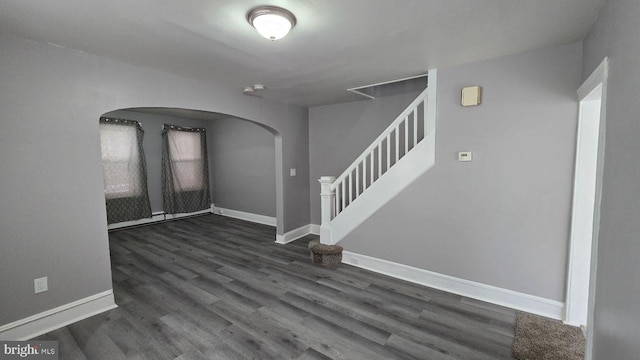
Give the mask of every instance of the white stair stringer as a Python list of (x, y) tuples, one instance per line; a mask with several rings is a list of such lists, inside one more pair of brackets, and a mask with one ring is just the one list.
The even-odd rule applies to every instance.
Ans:
[(336, 244), (381, 208), (435, 164), (435, 132), (431, 132), (419, 143), (375, 182), (352, 203), (330, 222), (331, 230), (331, 244)]
[(428, 74), (428, 86), (364, 151), (338, 178), (331, 176), (323, 176), (319, 181), (321, 185), (321, 213), (320, 242), (329, 245), (336, 244), (432, 167), (435, 163), (436, 105), (437, 70), (430, 70)]

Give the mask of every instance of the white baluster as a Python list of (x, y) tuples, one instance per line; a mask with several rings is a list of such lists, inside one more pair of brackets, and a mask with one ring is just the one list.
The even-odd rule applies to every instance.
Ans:
[(422, 102), (423, 106), (423, 113), (424, 131), (424, 138), (426, 138), (428, 134), (427, 112), (427, 102), (426, 100)]
[(339, 186), (335, 188), (335, 215), (339, 214), (342, 210), (341, 203), (341, 193), (340, 188)]
[(390, 145), (391, 139), (391, 135), (390, 132), (387, 136), (387, 141), (386, 139), (387, 146), (387, 150), (386, 148), (387, 154), (387, 159), (386, 170), (388, 171), (390, 167), (391, 159), (391, 143)]
[(367, 159), (366, 155), (362, 162), (363, 166), (363, 193), (367, 188)]
[(352, 173), (349, 173), (348, 178), (348, 184), (349, 190), (348, 192), (349, 196), (348, 200), (348, 204), (352, 204), (351, 203), (353, 199), (352, 188), (353, 190), (352, 177)]
[(343, 180), (341, 181), (343, 182), (339, 184), (342, 186), (342, 211), (344, 211), (344, 208), (347, 207), (347, 193), (345, 192), (345, 188), (344, 186), (346, 182)]
[(409, 128), (408, 118), (407, 116), (404, 120), (405, 134), (405, 150), (404, 154), (405, 156), (408, 151), (409, 147), (409, 137), (410, 139)]
[(374, 173), (374, 167), (375, 169), (374, 163), (375, 153), (375, 149), (373, 149), (371, 153), (371, 161), (370, 165), (371, 175), (371, 182), (372, 184), (375, 182)]
[(355, 177), (356, 188), (355, 193), (355, 198), (357, 199), (359, 195), (360, 187), (360, 178), (359, 173), (360, 169), (360, 165), (358, 164), (356, 167), (355, 172), (356, 170)]
[(380, 142), (377, 147), (378, 151), (378, 178), (380, 178), (382, 174), (382, 142)]
[(397, 163), (399, 159), (399, 127), (396, 127), (395, 132), (395, 162)]
[(418, 131), (418, 125), (417, 106), (413, 111), (413, 116), (414, 124), (413, 131), (414, 139), (413, 146), (415, 147), (416, 143), (417, 145)]

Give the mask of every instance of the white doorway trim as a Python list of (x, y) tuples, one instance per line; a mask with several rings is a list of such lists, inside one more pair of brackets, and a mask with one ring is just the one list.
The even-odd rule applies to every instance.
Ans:
[(591, 74), (578, 90), (579, 106), (579, 115), (577, 135), (571, 231), (564, 322), (570, 325), (587, 327), (587, 359), (591, 359), (594, 298), (596, 284), (595, 279), (596, 274), (602, 175), (603, 164), (608, 68), (608, 58), (605, 58), (595, 71)]

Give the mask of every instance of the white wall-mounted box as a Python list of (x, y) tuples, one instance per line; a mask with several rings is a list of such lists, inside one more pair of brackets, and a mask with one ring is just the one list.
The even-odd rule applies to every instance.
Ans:
[(462, 88), (461, 95), (461, 106), (475, 106), (480, 104), (481, 100), (481, 94), (482, 88), (479, 86), (473, 86), (467, 87)]

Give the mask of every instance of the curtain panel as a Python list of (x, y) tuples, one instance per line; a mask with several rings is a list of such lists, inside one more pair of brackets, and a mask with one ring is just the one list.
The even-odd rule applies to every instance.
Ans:
[(165, 213), (171, 214), (182, 213), (188, 213), (210, 209), (211, 203), (209, 184), (208, 162), (206, 142), (206, 132), (204, 128), (185, 128), (173, 125), (164, 124), (162, 135), (162, 183), (164, 206)]
[(145, 158), (142, 144), (144, 132), (139, 122), (124, 119), (108, 118), (102, 117), (100, 123), (101, 150), (107, 218), (108, 224), (110, 224), (152, 217), (147, 188), (147, 174)]

